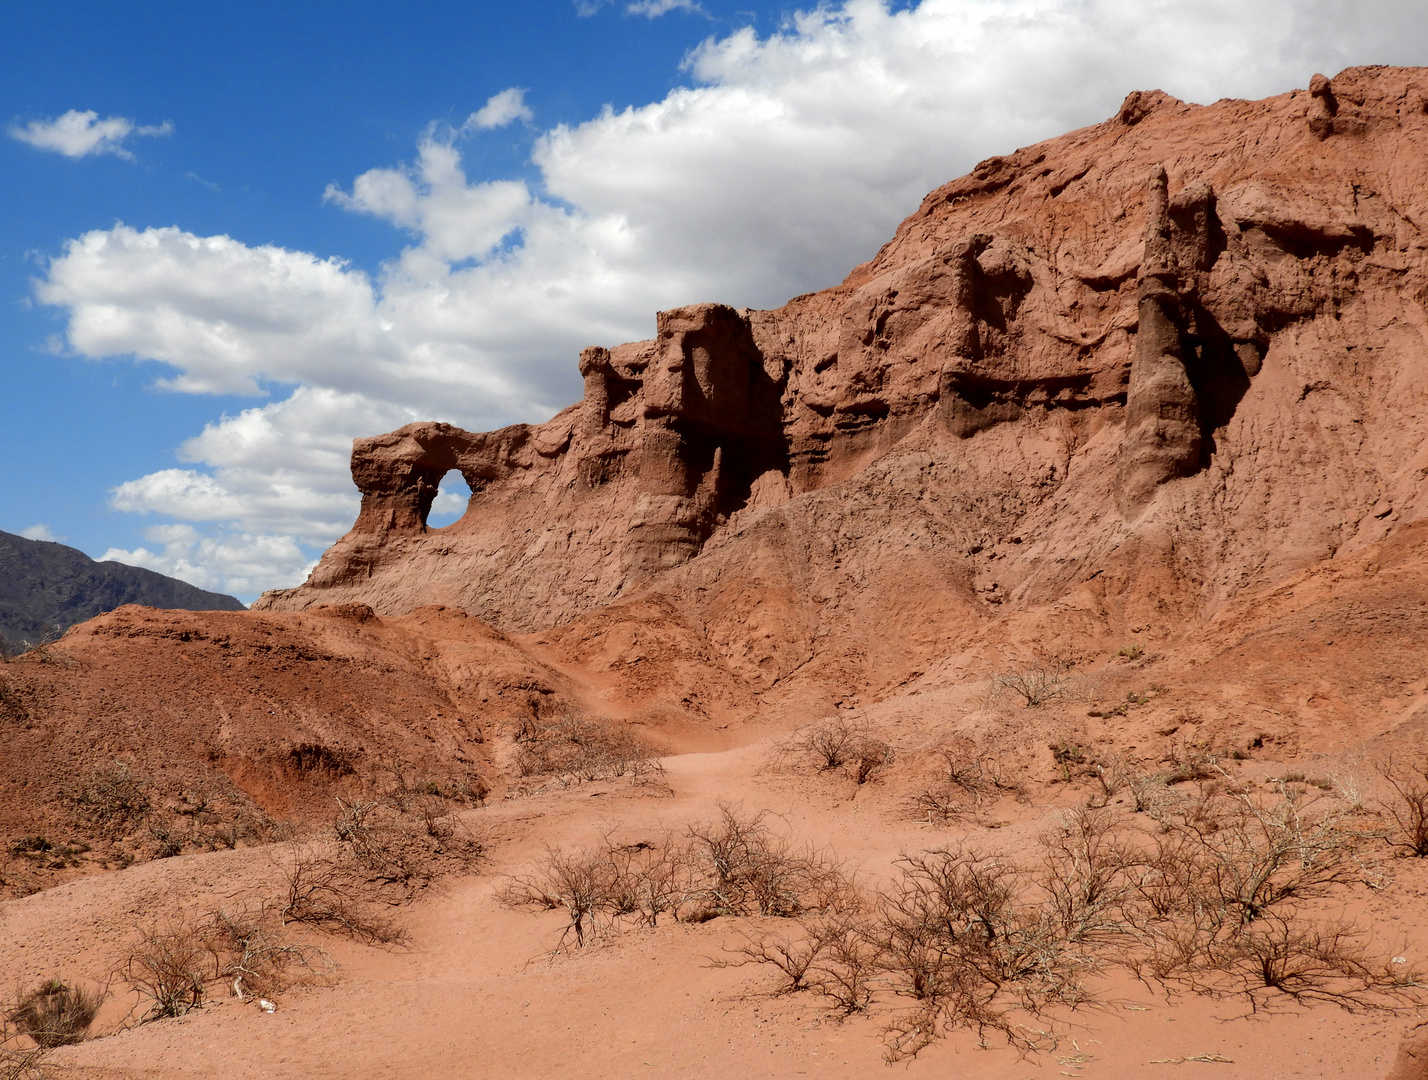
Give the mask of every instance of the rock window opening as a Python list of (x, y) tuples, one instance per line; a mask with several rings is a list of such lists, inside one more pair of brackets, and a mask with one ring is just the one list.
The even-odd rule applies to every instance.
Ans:
[(427, 526), (431, 529), (440, 529), (453, 523), (463, 516), (468, 506), (471, 492), (462, 474), (457, 470), (451, 469), (443, 476), (427, 517)]

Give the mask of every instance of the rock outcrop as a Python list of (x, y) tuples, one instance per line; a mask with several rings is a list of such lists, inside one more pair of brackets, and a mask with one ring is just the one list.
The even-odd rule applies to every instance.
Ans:
[[(654, 339), (583, 352), (584, 400), (545, 423), (474, 435), (442, 424), (418, 424), (354, 445), (353, 476), (364, 497), (358, 524), (328, 552), (305, 586), (266, 595), (257, 606), (284, 611), (358, 600), (385, 614), (450, 603), (514, 633), (555, 628), (630, 599), (657, 597), (731, 669), (764, 689), (811, 664), (854, 685), (890, 685), (1009, 619), (1045, 641), (1111, 639), (1133, 627), (1163, 634), (1208, 618), (1238, 594), (1377, 543), (1427, 513), (1428, 192), (1420, 178), (1428, 152), (1428, 69), (1357, 68), (1271, 100), (1192, 106), (1157, 92), (1132, 94), (1112, 120), (994, 159), (930, 194), (885, 247), (839, 285), (764, 312), (704, 304), (660, 313)], [(441, 530), (425, 520), (441, 476), (454, 468), (474, 492), (465, 517)]]

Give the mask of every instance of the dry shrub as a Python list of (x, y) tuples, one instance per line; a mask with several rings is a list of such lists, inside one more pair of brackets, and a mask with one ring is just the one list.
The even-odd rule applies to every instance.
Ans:
[(838, 714), (801, 732), (781, 747), (781, 752), (812, 762), (821, 772), (844, 771), (861, 786), (894, 760), (893, 749), (887, 742), (876, 737), (864, 722)]
[(52, 977), (30, 991), (21, 994), (8, 1014), (7, 1021), (14, 1031), (29, 1038), (38, 1048), (49, 1049), (77, 1043), (86, 1038), (105, 996), (104, 991), (73, 986)]
[(486, 844), (474, 831), (454, 817), (446, 800), (435, 796), (423, 796), (411, 802), (405, 815), (387, 800), (338, 800), (340, 813), (333, 825), (334, 841), (295, 845), (282, 867), (284, 890), (278, 909), (282, 921), (307, 923), (372, 944), (403, 944), (407, 936), (388, 912), (392, 906), (408, 902), (444, 873), (470, 871), (483, 855)]
[(246, 905), (234, 911), (220, 910), (207, 916), (200, 925), (199, 932), (212, 959), (215, 980), (227, 985), (232, 995), (242, 1001), (253, 999), (272, 999), (293, 984), (295, 977), (306, 978), (331, 969), (331, 962), (325, 954), (311, 946), (289, 942), (284, 938), (282, 917), (272, 904), (261, 903), (255, 906)]
[(600, 719), (567, 716), (551, 724), (530, 720), (516, 733), (516, 766), (521, 777), (549, 777), (561, 785), (589, 781), (627, 777), (636, 783), (657, 780), (663, 775), (663, 768), (653, 747), (622, 724)]
[(498, 886), (497, 897), (507, 906), (537, 906), (548, 910), (565, 909), (568, 921), (556, 949), (563, 947), (568, 936), (573, 935), (577, 946), (584, 946), (587, 938), (602, 929), (602, 921), (619, 912), (621, 895), (602, 850), (586, 849), (570, 854), (557, 849), (549, 849), (542, 866), (532, 874), (509, 879)]
[(0, 1028), (0, 1080), (47, 1080), (55, 1074), (46, 1069), (44, 1060), (50, 1052), (44, 1047), (19, 1045), (13, 1041), (14, 1036), (8, 1029)]
[(991, 691), (993, 698), (1010, 697), (1020, 699), (1025, 707), (1034, 707), (1069, 694), (1071, 687), (1070, 664), (1060, 661), (1050, 663), (1026, 665), (997, 674), (992, 680)]
[(135, 772), (126, 762), (113, 761), (91, 769), (85, 780), (71, 793), (70, 800), (97, 828), (109, 835), (121, 835), (146, 818), (152, 810), (152, 785), (146, 778)]
[(568, 853), (551, 847), (535, 871), (506, 879), (496, 888), (499, 900), (509, 906), (533, 906), (549, 910), (564, 910), (568, 921), (555, 950), (559, 951), (572, 935), (577, 946), (583, 946), (589, 939), (611, 930), (621, 919), (654, 928), (662, 915), (676, 919), (686, 916), (696, 898), (696, 875), (688, 846), (669, 833), (658, 843), (621, 844), (608, 835), (602, 844)]
[(845, 1011), (869, 1008), (880, 1000), (912, 1002), (886, 1026), (889, 1059), (911, 1056), (951, 1028), (969, 1028), (984, 1036), (998, 1034), (1020, 1050), (1034, 1050), (1043, 1040), (1028, 1019), (1088, 1000), (1087, 977), (1111, 965), (1122, 965), (1143, 979), (1248, 1002), (1252, 1011), (1277, 1004), (1336, 1004), (1346, 1009), (1400, 1009), (1421, 999), (1422, 975), (1374, 956), (1362, 928), (1316, 915), (1313, 905), (1336, 895), (1360, 873), (1354, 850), (1367, 837), (1350, 805), (1285, 783), (1270, 792), (1234, 792), (1207, 786), (1196, 797), (1166, 801), (1147, 830), (1131, 826), (1147, 819), (1096, 806), (1065, 813), (1042, 837), (1037, 857), (1020, 862), (966, 846), (902, 856), (891, 885), (797, 919), (797, 928), (744, 935), (731, 963), (764, 963), (779, 971), (778, 992), (816, 991)]
[(360, 893), (363, 881), (348, 862), (309, 845), (293, 847), (290, 858), (282, 868), (284, 890), (278, 906), (282, 921), (303, 923), (347, 936), (368, 944), (398, 945), (407, 941), (405, 932), (390, 915), (381, 911)]
[(1208, 747), (1175, 743), (1171, 748), (1168, 761), (1170, 768), (1158, 776), (1165, 785), (1174, 785), (1187, 782), (1226, 779), (1226, 774), (1219, 765), (1218, 755)]
[(730, 807), (721, 807), (717, 819), (689, 826), (684, 837), (668, 833), (657, 843), (622, 844), (608, 834), (601, 844), (571, 852), (552, 847), (535, 870), (506, 879), (496, 889), (503, 904), (566, 911), (567, 922), (556, 952), (572, 937), (578, 946), (624, 921), (654, 927), (661, 916), (698, 923), (722, 915), (766, 915), (786, 917), (837, 907), (853, 891), (840, 866), (827, 856), (806, 848), (796, 848), (768, 827), (766, 812), (747, 817)]
[(971, 812), (980, 812), (986, 799), (1012, 794), (1020, 801), (1027, 801), (1026, 788), (1006, 776), (997, 755), (980, 748), (971, 739), (963, 739), (952, 746), (938, 750), (939, 765), (937, 779), (912, 797), (910, 811), (915, 818), (934, 824), (947, 824)]
[(1389, 785), (1390, 795), (1379, 804), (1395, 824), (1388, 837), (1392, 845), (1415, 857), (1428, 857), (1428, 756), (1419, 755), (1407, 761), (1390, 757), (1378, 765), (1378, 772)]
[(1295, 785), (1280, 783), (1271, 795), (1247, 792), (1204, 793), (1171, 809), (1160, 821), (1154, 865), (1163, 870), (1168, 861), (1194, 865), (1194, 890), (1186, 899), (1202, 899), (1229, 923), (1247, 924), (1275, 907), (1324, 897), (1336, 886), (1353, 881), (1359, 869), (1351, 857), (1357, 841), (1369, 834), (1357, 830), (1347, 808), (1337, 801)]
[(392, 776), (392, 783), (383, 798), (402, 812), (408, 812), (414, 804), (436, 801), (445, 804), (455, 804), (468, 807), (484, 805), (491, 789), (489, 783), (475, 770), (467, 770), (458, 774), (442, 776), (425, 771), (412, 774), (401, 762), (389, 758), (383, 769)]
[(1048, 883), (1044, 877), (1031, 878), (1002, 858), (962, 849), (944, 849), (900, 858), (895, 882), (862, 902), (849, 902), (837, 910), (799, 918), (801, 933), (778, 932), (749, 937), (736, 949), (737, 963), (766, 962), (781, 971), (778, 991), (816, 990), (845, 1013), (865, 1010), (880, 996), (910, 1000), (914, 1008), (896, 1015), (886, 1027), (889, 1059), (913, 1056), (950, 1027), (969, 1027), (985, 1034), (996, 1030), (1022, 1049), (1034, 1046), (1028, 1030), (1011, 1019), (1015, 1009), (1036, 1010), (1053, 1002), (1074, 1003), (1084, 998), (1079, 979), (1090, 969), (1088, 947), (1071, 942), (1057, 919), (1026, 896), (1029, 882)]
[(176, 920), (167, 924), (151, 926), (141, 930), (139, 938), (119, 964), (116, 972), (149, 1006), (140, 1018), (141, 1022), (183, 1015), (202, 1004), (210, 981), (210, 955), (199, 926), (190, 921)]
[(687, 831), (690, 843), (690, 859), (696, 874), (695, 897), (708, 913), (718, 915), (769, 915), (786, 917), (838, 907), (849, 891), (850, 883), (841, 865), (825, 854), (808, 847), (795, 847), (787, 838), (770, 830), (767, 811), (745, 817), (735, 808), (722, 804), (715, 820), (690, 826)]
[(261, 904), (232, 910), (220, 910), (195, 918), (185, 918), (141, 929), (138, 938), (115, 971), (148, 1005), (139, 1022), (181, 1016), (202, 1005), (217, 984), (242, 1001), (274, 997), (293, 983), (293, 968), (304, 978), (331, 966), (325, 955), (313, 947), (290, 942), (284, 939), (280, 912), (273, 905)]

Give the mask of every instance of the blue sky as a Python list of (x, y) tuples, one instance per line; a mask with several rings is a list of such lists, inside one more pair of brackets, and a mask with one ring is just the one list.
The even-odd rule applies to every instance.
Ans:
[(0, 530), (45, 535), (251, 599), (260, 589), (292, 584), (356, 514), (345, 458), (352, 437), (431, 417), (477, 428), (541, 419), (578, 396), (577, 349), (649, 335), (655, 309), (703, 299), (766, 307), (836, 280), (876, 249), (925, 191), (981, 159), (1110, 115), (1128, 90), (1158, 86), (1193, 101), (1275, 93), (1355, 62), (1425, 63), (1428, 43), (1422, 4), (1087, 0), (853, 0), (824, 7), (640, 0), (380, 4), (347, 2), (116, 5), (98, 2), (10, 4), (0, 19), (0, 271)]

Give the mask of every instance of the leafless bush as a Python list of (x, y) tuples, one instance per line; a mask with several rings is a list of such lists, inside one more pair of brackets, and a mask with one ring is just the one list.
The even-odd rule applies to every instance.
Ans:
[(878, 956), (865, 914), (858, 907), (851, 906), (822, 916), (805, 917), (804, 922), (812, 939), (820, 945), (809, 981), (811, 987), (834, 1004), (846, 1015), (867, 1010), (873, 999)]
[(913, 815), (932, 824), (945, 824), (971, 811), (980, 811), (985, 799), (1011, 793), (1024, 802), (1027, 793), (1022, 785), (1006, 777), (995, 755), (981, 750), (968, 739), (961, 744), (940, 749), (941, 766), (936, 781), (913, 796), (911, 806)]
[(282, 921), (303, 923), (345, 935), (368, 944), (397, 945), (406, 943), (407, 935), (391, 916), (378, 909), (365, 896), (362, 888), (364, 881), (349, 860), (321, 851), (312, 846), (296, 846), (282, 869), (284, 888), (279, 904), (279, 914)]
[(201, 1005), (205, 999), (209, 976), (210, 954), (200, 928), (190, 921), (176, 920), (164, 925), (156, 925), (141, 930), (139, 938), (120, 963), (116, 972), (149, 1006), (140, 1021), (181, 1016)]
[(1201, 888), (1207, 890), (1211, 901), (1226, 913), (1226, 918), (1242, 925), (1260, 917), (1276, 905), (1324, 897), (1333, 886), (1351, 881), (1357, 868), (1350, 857), (1357, 836), (1342, 805), (1317, 793), (1282, 783), (1271, 797), (1248, 793), (1203, 796), (1180, 809), (1166, 824), (1191, 840)]
[(211, 913), (200, 924), (198, 930), (212, 961), (214, 979), (227, 985), (233, 996), (241, 1000), (272, 998), (292, 984), (292, 969), (297, 968), (302, 976), (314, 975), (331, 967), (328, 958), (315, 947), (285, 941), (283, 936), (281, 916), (270, 904), (245, 905), (233, 911), (221, 910)]
[(735, 967), (754, 963), (771, 965), (782, 975), (772, 990), (776, 993), (791, 993), (814, 989), (847, 1014), (864, 1011), (872, 1001), (877, 964), (870, 922), (861, 904), (851, 897), (850, 901), (828, 910), (806, 914), (798, 918), (795, 929), (768, 930), (760, 933), (743, 932), (739, 944), (725, 949), (726, 957), (715, 960), (716, 966)]
[(1010, 695), (1021, 699), (1025, 707), (1035, 707), (1065, 695), (1070, 689), (1070, 664), (1058, 661), (1050, 664), (1033, 664), (1003, 672), (995, 676), (992, 681), (992, 696)]
[(925, 820), (930, 824), (945, 825), (964, 815), (968, 809), (967, 801), (961, 793), (954, 788), (939, 786), (932, 786), (914, 794), (911, 799), (910, 806), (912, 815), (918, 820)]
[(1174, 785), (1186, 782), (1225, 779), (1227, 775), (1219, 766), (1219, 758), (1213, 750), (1203, 746), (1186, 746), (1178, 744), (1172, 747), (1169, 760), (1170, 768), (1158, 776), (1165, 785)]
[(841, 866), (829, 857), (810, 848), (795, 848), (787, 839), (769, 829), (767, 811), (748, 817), (725, 805), (714, 820), (688, 827), (692, 861), (699, 879), (697, 894), (712, 913), (735, 915), (772, 915), (785, 917), (837, 907), (849, 894), (849, 881)]
[(1127, 870), (1135, 863), (1136, 852), (1118, 835), (1113, 814), (1106, 808), (1086, 808), (1064, 812), (1058, 825), (1041, 836), (1042, 855), (1040, 872), (1033, 877), (1033, 886), (1044, 898), (1041, 907), (1056, 939), (1075, 945), (1095, 943), (1108, 945), (1122, 940), (1128, 929), (1124, 916), (1125, 907), (1134, 890)]
[(86, 1038), (105, 996), (103, 991), (73, 986), (52, 977), (19, 997), (7, 1016), (7, 1021), (18, 1033), (28, 1037), (38, 1048), (49, 1049), (77, 1043)]
[(572, 938), (578, 947), (623, 921), (654, 927), (662, 916), (699, 922), (721, 915), (768, 915), (789, 917), (812, 911), (834, 910), (852, 894), (852, 886), (837, 863), (816, 851), (795, 847), (769, 829), (765, 813), (746, 818), (730, 807), (723, 807), (717, 820), (691, 825), (684, 836), (666, 835), (657, 843), (623, 844), (608, 834), (601, 844), (569, 852), (552, 847), (534, 870), (505, 879), (497, 888), (497, 897), (507, 905), (566, 911), (567, 923), (556, 951)]
[(340, 859), (349, 863), (354, 873), (364, 877), (369, 886), (384, 886), (390, 898), (406, 900), (446, 869), (469, 870), (484, 853), (484, 842), (468, 827), (462, 826), (442, 800), (428, 798), (415, 806), (415, 814), (404, 814), (386, 800), (338, 802), (341, 812), (334, 824)]
[(1009, 1018), (1015, 1008), (1037, 1009), (1057, 1000), (1080, 1000), (1080, 954), (1071, 952), (1052, 930), (1053, 923), (1021, 898), (1023, 875), (1005, 862), (976, 852), (946, 849), (900, 859), (900, 877), (880, 898), (869, 933), (882, 981), (893, 994), (913, 1000), (914, 1009), (896, 1018), (887, 1029), (889, 1059), (913, 1056), (948, 1028), (967, 1027), (982, 1033), (999, 1032), (1016, 1047), (1031, 1048), (1027, 1032)]
[(654, 780), (663, 775), (663, 768), (654, 749), (623, 725), (603, 720), (568, 716), (552, 724), (533, 722), (517, 736), (516, 766), (522, 777), (554, 777), (560, 784), (628, 777), (637, 782)]
[(333, 825), (334, 843), (317, 842), (294, 846), (281, 867), (284, 889), (277, 909), (282, 922), (302, 922), (373, 944), (397, 945), (406, 942), (406, 934), (385, 909), (408, 901), (445, 871), (470, 869), (484, 853), (484, 842), (450, 813), (449, 805), (441, 798), (424, 797), (414, 805), (415, 813), (403, 814), (385, 800), (338, 800), (340, 813)]
[(439, 800), (449, 805), (483, 806), (490, 793), (490, 786), (480, 774), (471, 770), (455, 775), (442, 776), (424, 771), (414, 773), (393, 757), (385, 763), (384, 770), (392, 776), (392, 783), (383, 798), (402, 812), (407, 812), (412, 804)]
[(661, 916), (677, 917), (692, 895), (693, 870), (689, 848), (668, 832), (657, 841), (622, 844), (607, 835), (603, 849), (609, 873), (609, 909), (613, 915), (635, 917), (643, 926), (656, 927)]
[(1395, 823), (1388, 842), (1416, 857), (1428, 857), (1428, 758), (1421, 756), (1407, 762), (1390, 758), (1380, 764), (1378, 770), (1391, 789), (1391, 796), (1381, 801), (1381, 805)]
[(284, 940), (282, 915), (276, 906), (260, 904), (176, 919), (162, 925), (144, 928), (115, 971), (148, 1006), (139, 1022), (183, 1015), (204, 1004), (215, 986), (221, 985), (240, 1000), (271, 998), (292, 984), (294, 968), (303, 977), (314, 975), (331, 965), (319, 949)]
[(887, 742), (876, 737), (863, 722), (838, 714), (807, 729), (783, 745), (784, 752), (810, 759), (819, 770), (824, 772), (844, 770), (861, 786), (894, 759), (893, 750)]
[(600, 845), (569, 852), (550, 847), (541, 863), (532, 871), (506, 879), (497, 886), (497, 898), (509, 907), (528, 906), (566, 911), (567, 923), (555, 951), (559, 951), (572, 936), (578, 947), (611, 928), (622, 919), (654, 928), (662, 915), (678, 919), (691, 902), (696, 888), (688, 846), (668, 833), (658, 842), (620, 843), (611, 832)]
[(533, 873), (508, 879), (498, 886), (497, 897), (508, 906), (535, 906), (550, 910), (564, 909), (569, 920), (556, 949), (560, 949), (571, 934), (579, 947), (599, 930), (598, 919), (609, 915), (618, 893), (605, 852), (598, 849), (586, 849), (569, 854), (557, 849), (549, 849), (542, 865)]
[(41, 663), (71, 667), (75, 666), (75, 662), (67, 653), (53, 647), (63, 636), (65, 630), (53, 624), (44, 624), (34, 640), (22, 639), (17, 643), (12, 641), (5, 646), (8, 651), (5, 660), (20, 659)]
[(345, 802), (338, 799), (341, 812), (333, 827), (344, 858), (351, 863), (354, 870), (363, 872), (374, 883), (407, 889), (427, 883), (434, 874), (429, 846), (420, 841), (413, 828), (392, 805), (382, 800)]
[(15, 1036), (7, 1029), (0, 1026), (0, 1080), (44, 1080), (53, 1075), (44, 1067), (44, 1060), (49, 1052), (46, 1048), (35, 1046), (22, 1046), (14, 1042)]
[(1302, 1005), (1333, 1004), (1352, 1012), (1414, 1003), (1423, 973), (1404, 968), (1395, 970), (1390, 960), (1375, 960), (1368, 952), (1365, 931), (1342, 921), (1317, 921), (1272, 913), (1211, 946), (1210, 962), (1201, 967), (1193, 981), (1202, 992), (1238, 995), (1248, 1000), (1253, 1011), (1280, 997)]
[(136, 773), (124, 762), (115, 761), (93, 768), (83, 783), (71, 793), (71, 802), (101, 829), (113, 835), (121, 834), (147, 817), (152, 809), (152, 786), (147, 779)]
[(1398, 1008), (1420, 1000), (1424, 977), (1371, 955), (1364, 932), (1350, 924), (1314, 917), (1312, 903), (1330, 897), (1358, 873), (1353, 848), (1366, 837), (1345, 803), (1284, 783), (1271, 793), (1229, 791), (1209, 786), (1196, 797), (1167, 802), (1147, 830), (1129, 827), (1140, 819), (1103, 806), (1066, 812), (1041, 838), (1039, 858), (1024, 863), (962, 846), (903, 856), (893, 883), (872, 895), (848, 896), (838, 906), (798, 918), (798, 929), (744, 935), (726, 963), (762, 963), (778, 970), (778, 991), (816, 990), (845, 1009), (867, 1008), (888, 997), (913, 1004), (886, 1027), (889, 1059), (911, 1056), (952, 1027), (999, 1035), (1021, 1050), (1032, 1050), (1041, 1040), (1034, 1029), (1014, 1021), (1017, 1014), (1043, 1015), (1050, 1006), (1075, 1006), (1087, 1000), (1087, 977), (1111, 965), (1124, 965), (1141, 977), (1219, 996), (1241, 996), (1256, 1010), (1277, 1002), (1310, 1005), (1329, 1002), (1350, 1009)]

